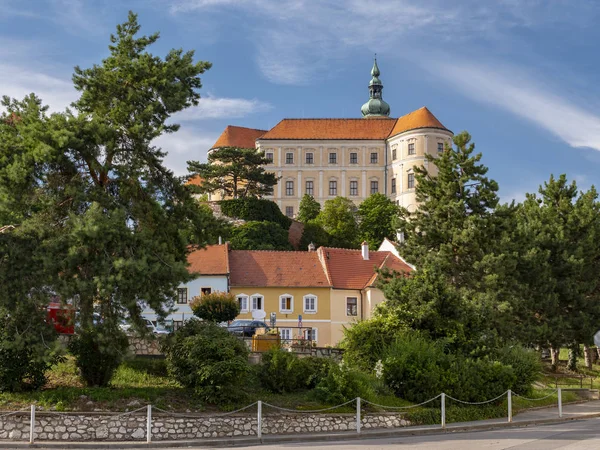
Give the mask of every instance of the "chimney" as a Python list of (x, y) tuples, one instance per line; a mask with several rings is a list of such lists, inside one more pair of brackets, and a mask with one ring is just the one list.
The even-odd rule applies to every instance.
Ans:
[(222, 238), (220, 235), (218, 238), (218, 245), (222, 245)]
[(316, 248), (313, 242), (311, 242), (308, 246), (308, 250), (309, 252), (313, 252), (317, 249)]
[(362, 256), (363, 260), (369, 260), (369, 247), (367, 242), (365, 241), (363, 241), (361, 245), (362, 251)]

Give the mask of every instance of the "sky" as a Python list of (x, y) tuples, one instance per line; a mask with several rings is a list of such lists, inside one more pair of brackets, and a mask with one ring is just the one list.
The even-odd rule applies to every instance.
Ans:
[(384, 86), (383, 97), (391, 106), (391, 117), (399, 117), (425, 105), (452, 132), (469, 131), (490, 177), (498, 181), (502, 201), (523, 200), (526, 192), (534, 192), (552, 175), (564, 174), (584, 190), (600, 183), (600, 60), (596, 43), (600, 41), (600, 0), (379, 0), (375, 2), (355, 0), (0, 0), (0, 95), (20, 98), (33, 91), (54, 111), (61, 111), (78, 97), (70, 82), (74, 66), (89, 67), (107, 57), (109, 38), (118, 23), (126, 22), (128, 10), (138, 13), (143, 35), (159, 31), (162, 37), (149, 51), (163, 58), (172, 47), (195, 51), (196, 60), (210, 61), (214, 66), (203, 75), (200, 104), (173, 117), (182, 127), (177, 133), (159, 138), (157, 144), (168, 152), (164, 163), (177, 174), (185, 175), (188, 160), (206, 160), (206, 153), (228, 124), (268, 130), (284, 118), (342, 117), (359, 118), (361, 106), (367, 99), (373, 57), (376, 52)]

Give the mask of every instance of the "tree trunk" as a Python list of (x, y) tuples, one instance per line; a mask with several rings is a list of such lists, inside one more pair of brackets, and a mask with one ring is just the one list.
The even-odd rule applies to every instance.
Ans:
[(550, 351), (551, 355), (551, 363), (554, 368), (555, 368), (558, 366), (559, 360), (559, 356), (560, 350), (559, 346), (558, 348), (551, 347)]
[(585, 364), (588, 369), (592, 370), (592, 353), (590, 348), (586, 345), (584, 345), (584, 356)]

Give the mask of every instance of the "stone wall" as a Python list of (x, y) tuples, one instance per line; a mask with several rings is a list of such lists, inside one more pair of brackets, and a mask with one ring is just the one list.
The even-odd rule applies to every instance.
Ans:
[[(102, 413), (70, 414), (37, 412), (35, 422), (36, 440), (43, 441), (140, 441), (146, 440), (146, 412), (142, 413), (111, 416)], [(190, 415), (185, 417), (163, 414), (154, 414), (152, 422), (152, 441), (201, 439), (205, 438), (257, 436), (257, 414), (247, 415), (225, 416)], [(283, 434), (348, 431), (356, 429), (356, 420), (354, 414), (323, 415), (319, 414), (268, 414), (263, 417), (262, 430), (263, 434)], [(29, 414), (0, 417), (0, 440), (27, 441), (29, 437)], [(362, 417), (361, 426), (366, 429), (402, 427), (410, 425), (401, 414), (366, 415)]]
[(132, 336), (129, 336), (129, 346), (131, 353), (137, 356), (163, 356), (160, 347), (160, 343), (159, 338), (149, 339), (144, 339)]

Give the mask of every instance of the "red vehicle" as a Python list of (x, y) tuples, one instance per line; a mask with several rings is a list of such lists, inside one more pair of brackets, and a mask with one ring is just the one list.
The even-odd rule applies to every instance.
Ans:
[(47, 312), (47, 321), (52, 324), (57, 332), (57, 333), (70, 335), (74, 334), (75, 322), (75, 311), (72, 307), (57, 302), (53, 302), (48, 305)]

